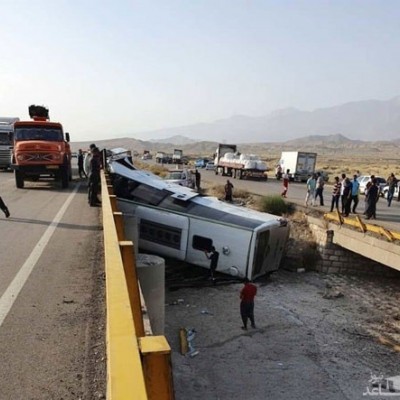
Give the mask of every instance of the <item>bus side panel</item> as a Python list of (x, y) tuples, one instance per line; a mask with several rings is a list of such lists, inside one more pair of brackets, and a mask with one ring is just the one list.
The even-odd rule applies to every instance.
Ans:
[(118, 204), (119, 208), (124, 214), (124, 220), (125, 234), (127, 239), (133, 241), (136, 249), (158, 255), (175, 258), (181, 260), (185, 260), (186, 254), (186, 248), (188, 233), (188, 218), (186, 217), (161, 211), (151, 208), (137, 206), (129, 202), (120, 201)]
[(190, 225), (188, 239), (186, 261), (190, 263), (204, 267), (209, 268), (210, 262), (204, 253), (204, 249), (194, 248), (194, 237), (199, 237), (211, 240), (213, 245), (219, 253), (219, 257), (217, 271), (236, 276), (245, 277), (249, 259), (249, 245), (251, 241), (252, 231), (242, 229), (190, 217)]

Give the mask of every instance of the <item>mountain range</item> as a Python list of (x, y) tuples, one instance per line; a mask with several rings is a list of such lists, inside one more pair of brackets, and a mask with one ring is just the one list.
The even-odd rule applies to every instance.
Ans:
[(346, 103), (338, 106), (317, 109), (313, 111), (303, 111), (293, 108), (277, 110), (265, 116), (255, 117), (236, 115), (229, 118), (217, 120), (210, 123), (203, 123), (143, 132), (131, 135), (142, 138), (152, 138), (151, 142), (164, 143), (169, 142), (171, 137), (186, 139), (176, 144), (187, 144), (187, 138), (194, 138), (201, 141), (212, 141), (234, 143), (281, 142), (306, 136), (339, 134), (354, 140), (372, 141), (377, 140), (391, 140), (400, 138), (400, 95), (387, 101), (371, 100)]

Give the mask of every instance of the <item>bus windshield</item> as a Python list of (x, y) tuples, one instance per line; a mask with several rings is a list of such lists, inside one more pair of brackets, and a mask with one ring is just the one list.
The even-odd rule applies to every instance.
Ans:
[(17, 141), (33, 140), (56, 141), (63, 141), (63, 134), (61, 129), (55, 127), (31, 126), (26, 126), (24, 127), (16, 128), (14, 134), (14, 139)]

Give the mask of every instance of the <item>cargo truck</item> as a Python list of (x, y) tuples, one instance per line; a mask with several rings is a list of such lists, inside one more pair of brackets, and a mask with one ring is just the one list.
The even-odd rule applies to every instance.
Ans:
[(281, 153), (281, 158), (279, 162), (283, 175), (288, 169), (290, 170), (289, 177), (290, 181), (302, 182), (306, 182), (309, 176), (315, 173), (317, 153), (312, 152), (290, 151), (285, 151)]
[(61, 182), (61, 188), (68, 188), (69, 182), (72, 178), (70, 140), (69, 133), (64, 134), (62, 125), (57, 122), (50, 122), (48, 109), (42, 106), (31, 105), (29, 108), (29, 114), (33, 121), (17, 121), (14, 125), (14, 146), (11, 167), (14, 170), (16, 186), (18, 188), (23, 188), (26, 180), (36, 181), (42, 178), (48, 179), (50, 178)]
[(174, 149), (174, 151), (172, 157), (172, 162), (175, 164), (180, 164), (182, 163), (183, 151), (179, 149)]
[(4, 117), (0, 119), (0, 168), (4, 169), (6, 170), (10, 168), (11, 164), (13, 146), (14, 126), (15, 122), (19, 121), (19, 118), (10, 118)]
[(215, 175), (222, 174), (220, 175), (230, 176), (235, 179), (243, 179), (252, 178), (260, 180), (268, 180), (267, 172), (268, 168), (265, 162), (261, 161), (259, 157), (255, 155), (251, 155), (241, 154), (237, 152), (237, 146), (233, 144), (219, 144), (216, 150), (214, 163), (215, 167)]

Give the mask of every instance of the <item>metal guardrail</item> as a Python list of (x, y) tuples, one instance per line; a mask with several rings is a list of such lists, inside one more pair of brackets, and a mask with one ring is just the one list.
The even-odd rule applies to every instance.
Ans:
[(335, 222), (341, 225), (348, 225), (359, 229), (362, 233), (370, 232), (378, 234), (383, 236), (391, 242), (395, 240), (400, 240), (400, 232), (389, 230), (381, 226), (370, 224), (364, 223), (361, 219), (359, 215), (355, 215), (355, 218), (343, 217), (337, 210), (334, 212), (324, 214), (324, 217), (326, 220)]
[(113, 195), (112, 186), (108, 185), (108, 175), (102, 171), (101, 177), (105, 259), (106, 283), (106, 308), (107, 380), (107, 400), (174, 400), (171, 360), (171, 350), (165, 336), (145, 336), (145, 332), (143, 320), (140, 288), (137, 277), (133, 243), (124, 239), (122, 214), (116, 210), (116, 196)]

